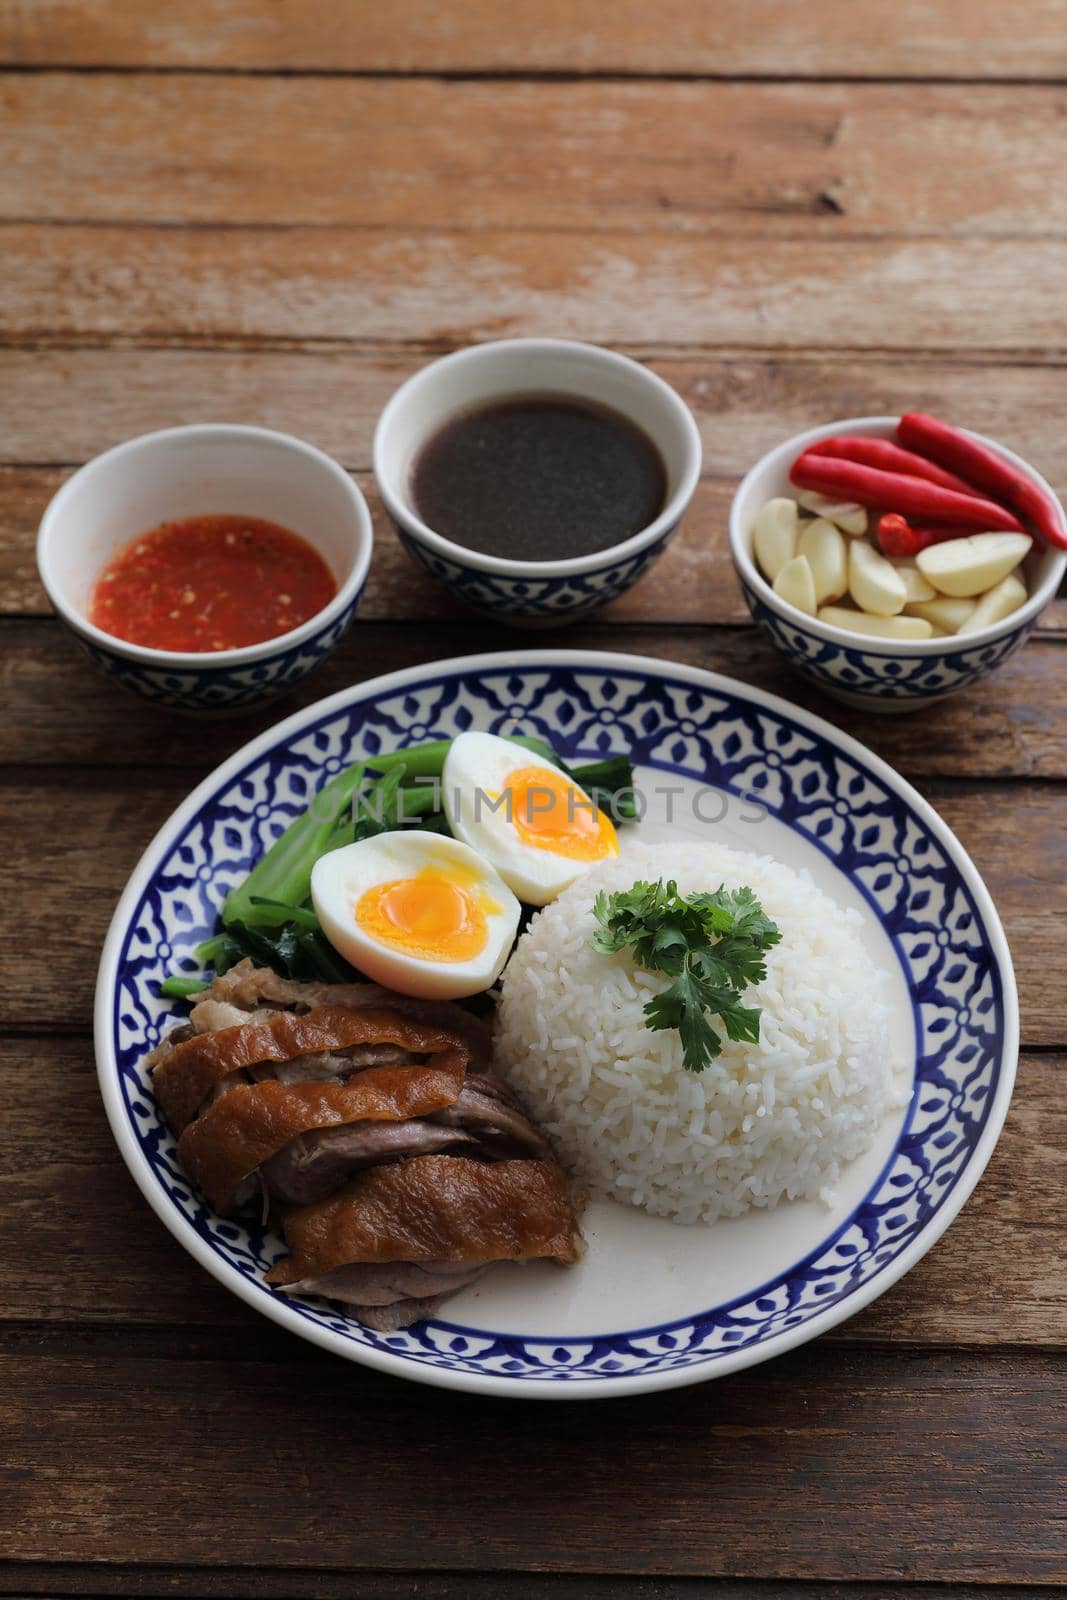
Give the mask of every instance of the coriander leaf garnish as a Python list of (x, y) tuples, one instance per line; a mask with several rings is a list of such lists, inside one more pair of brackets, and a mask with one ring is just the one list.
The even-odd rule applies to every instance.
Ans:
[(767, 916), (749, 887), (680, 896), (675, 881), (635, 882), (629, 890), (597, 894), (593, 912), (600, 926), (592, 942), (601, 953), (613, 954), (630, 946), (636, 966), (671, 976), (675, 981), (643, 1007), (650, 1030), (677, 1029), (681, 1039), (685, 1068), (697, 1074), (722, 1052), (722, 1038), (708, 1017), (718, 1016), (729, 1039), (759, 1042), (760, 1009), (741, 1004), (743, 989), (766, 976), (763, 953), (782, 939), (778, 928)]

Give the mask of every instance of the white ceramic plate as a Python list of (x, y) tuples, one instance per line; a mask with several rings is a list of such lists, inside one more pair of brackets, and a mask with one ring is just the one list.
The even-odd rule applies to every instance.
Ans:
[[(142, 1191), (176, 1237), (220, 1281), (275, 1321), (337, 1353), (395, 1374), (462, 1389), (550, 1399), (629, 1394), (698, 1381), (765, 1360), (833, 1327), (887, 1289), (926, 1252), (961, 1208), (992, 1152), (1009, 1104), (1018, 1050), (1017, 1000), (1010, 956), (993, 904), (971, 861), (934, 810), (884, 763), (822, 720), (733, 680), (644, 658), (568, 650), (450, 660), (373, 680), (300, 711), (229, 758), (174, 814), (144, 854), (115, 913), (100, 965), (95, 1018), (99, 1080), (116, 1141)], [(861, 911), (870, 956), (890, 973), (896, 1047), (915, 1086), (905, 1113), (886, 1122), (874, 1150), (849, 1169), (834, 1208), (803, 1201), (708, 1227), (681, 1227), (610, 1202), (597, 1202), (584, 1219), (589, 1252), (576, 1268), (502, 1266), (444, 1305), (440, 1317), (390, 1335), (371, 1332), (330, 1302), (290, 1299), (262, 1285), (262, 1273), (284, 1250), (277, 1235), (212, 1214), (186, 1182), (139, 1063), (180, 1009), (158, 997), (159, 982), (211, 931), (224, 896), (330, 775), (355, 759), (473, 727), (546, 736), (566, 758), (631, 752), (650, 804), (640, 837), (710, 837), (805, 867), (837, 901)]]

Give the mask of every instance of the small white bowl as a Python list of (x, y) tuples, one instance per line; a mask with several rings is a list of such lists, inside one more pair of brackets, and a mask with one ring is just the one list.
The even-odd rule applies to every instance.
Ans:
[[(940, 637), (917, 641), (881, 640), (825, 624), (779, 598), (759, 571), (752, 554), (753, 525), (760, 507), (773, 497), (795, 495), (788, 473), (796, 458), (814, 443), (840, 433), (892, 439), (900, 418), (893, 415), (838, 420), (796, 435), (763, 456), (743, 479), (734, 497), (729, 516), (731, 555), (751, 614), (774, 644), (797, 668), (838, 699), (850, 705), (881, 712), (903, 712), (931, 704), (986, 675), (1022, 644), (1044, 609), (1055, 596), (1067, 568), (1067, 553), (1037, 544), (1024, 563), (1030, 597), (1020, 609), (1001, 622), (962, 637)], [(1066, 530), (1067, 518), (1048, 484), (1032, 466), (998, 442), (973, 432), (970, 436), (993, 449), (1053, 497)]]
[[(326, 454), (292, 436), (255, 427), (207, 424), (179, 427), (144, 435), (115, 447), (86, 464), (59, 490), (43, 513), (36, 554), (42, 582), (58, 615), (101, 670), (149, 699), (184, 711), (235, 709), (286, 690), (319, 665), (340, 641), (354, 614), (367, 575), (373, 546), (371, 521), (363, 495), (346, 472)], [(128, 643), (99, 629), (87, 619), (93, 585), (110, 558), (136, 535), (167, 521), (208, 514), (234, 514), (271, 520), (306, 538), (324, 558), (338, 583), (338, 592), (320, 612), (286, 634), (249, 646), (211, 653), (171, 652)]]
[[(593, 345), (556, 339), (516, 339), (473, 346), (433, 362), (404, 383), (383, 410), (374, 438), (374, 467), (379, 493), (406, 549), (455, 595), (481, 612), (526, 625), (548, 625), (587, 613), (627, 590), (663, 552), (689, 504), (699, 478), (702, 454), (699, 432), (689, 409), (670, 386), (638, 362)], [(472, 406), (522, 393), (563, 394), (601, 404), (624, 415), (654, 441), (667, 471), (667, 501), (655, 520), (631, 538), (589, 555), (558, 561), (513, 561), (464, 548), (431, 529), (415, 512), (411, 490), (412, 465), (422, 444), (451, 417)]]

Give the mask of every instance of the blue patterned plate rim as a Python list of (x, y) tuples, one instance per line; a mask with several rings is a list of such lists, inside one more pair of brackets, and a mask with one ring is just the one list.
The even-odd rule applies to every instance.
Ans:
[[(116, 909), (101, 956), (94, 1013), (98, 1075), (109, 1122), (126, 1165), (153, 1209), (188, 1252), (226, 1287), (273, 1320), (330, 1351), (394, 1375), (465, 1391), (543, 1398), (590, 1398), (674, 1387), (725, 1374), (781, 1354), (837, 1325), (886, 1291), (930, 1249), (965, 1204), (993, 1152), (1010, 1102), (1018, 1055), (1018, 1005), (1010, 952), (991, 897), (965, 850), (927, 801), (884, 761), (832, 725), (782, 699), (720, 675), (651, 658), (610, 652), (536, 650), (455, 658), (403, 670), (353, 686), (297, 712), (245, 745), (209, 775), (168, 819), (143, 854)], [(509, 1350), (552, 1348), (553, 1335), (500, 1335), (435, 1318), (428, 1326), (460, 1353), (476, 1342), (502, 1351), (494, 1367), (481, 1370), (445, 1364), (419, 1352), (394, 1348), (404, 1340), (378, 1335), (368, 1344), (325, 1324), (294, 1301), (285, 1301), (237, 1268), (187, 1218), (145, 1154), (122, 1082), (118, 1056), (119, 980), (138, 911), (161, 866), (209, 803), (263, 759), (341, 714), (415, 688), (462, 679), (553, 670), (572, 673), (600, 672), (723, 696), (762, 711), (849, 761), (910, 810), (945, 854), (978, 921), (999, 1006), (998, 1059), (992, 1063), (994, 1092), (985, 1108), (980, 1132), (947, 1190), (917, 1226), (909, 1242), (863, 1282), (843, 1292), (825, 1308), (754, 1341), (684, 1363), (616, 1372), (624, 1363), (604, 1360), (594, 1378), (555, 1367), (551, 1377), (507, 1375), (522, 1362), (503, 1360)], [(838, 1240), (879, 1189), (910, 1132), (917, 1102), (915, 1095), (892, 1155), (855, 1211), (814, 1249), (771, 1281), (712, 1309), (716, 1315), (757, 1299), (804, 1270)], [(698, 1325), (702, 1313), (691, 1313), (685, 1320), (608, 1335), (560, 1335), (560, 1345), (657, 1339), (671, 1349), (674, 1328)], [(803, 837), (834, 860), (833, 852), (815, 835)], [(873, 907), (875, 901), (864, 883), (850, 879)], [(920, 1008), (912, 995), (917, 1030)]]

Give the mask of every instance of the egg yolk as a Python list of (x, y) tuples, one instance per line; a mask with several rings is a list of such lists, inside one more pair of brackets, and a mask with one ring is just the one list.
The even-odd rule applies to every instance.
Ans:
[(470, 960), (482, 952), (488, 940), (487, 915), (499, 910), (475, 875), (429, 866), (411, 877), (378, 884), (364, 892), (355, 906), (355, 919), (360, 929), (375, 941), (415, 958), (445, 963), (457, 963)]
[(521, 768), (509, 776), (506, 787), (511, 796), (510, 819), (516, 832), (526, 845), (574, 860), (594, 861), (618, 854), (617, 836), (612, 823), (563, 773), (540, 767)]

